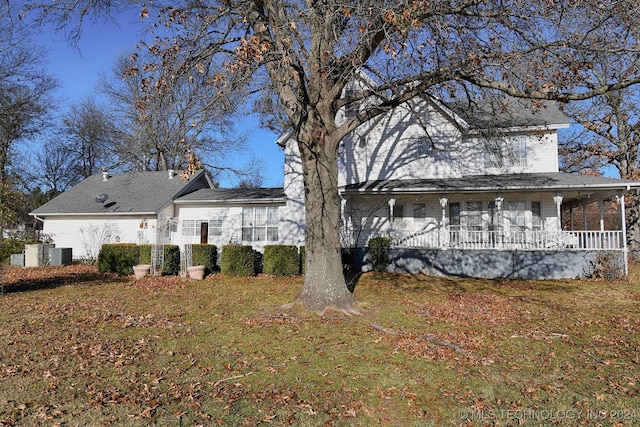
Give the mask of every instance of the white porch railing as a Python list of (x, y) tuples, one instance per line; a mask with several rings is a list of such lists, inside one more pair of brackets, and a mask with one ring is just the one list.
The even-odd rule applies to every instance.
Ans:
[[(448, 230), (432, 229), (428, 230), (410, 233), (404, 230), (396, 230), (385, 234), (392, 238), (392, 247), (401, 248), (422, 248), (429, 249), (446, 248), (471, 249), (521, 250), (525, 251), (562, 249), (567, 250), (607, 250), (623, 250), (623, 231), (543, 231), (537, 230), (515, 231), (458, 230)], [(368, 243), (362, 239), (366, 233), (361, 233), (359, 244), (364, 246)], [(353, 247), (353, 242), (346, 239), (342, 243)]]

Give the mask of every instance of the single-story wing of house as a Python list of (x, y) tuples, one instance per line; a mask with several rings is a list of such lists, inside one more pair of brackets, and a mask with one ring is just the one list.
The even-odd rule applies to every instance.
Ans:
[[(92, 176), (33, 211), (31, 215), (43, 222), (43, 233), (50, 238), (57, 247), (72, 248), (73, 257), (77, 259), (95, 259), (102, 244), (115, 242), (145, 244), (176, 244), (184, 248), (185, 244), (208, 243), (220, 246), (230, 243), (250, 244), (260, 251), (267, 243), (282, 243), (284, 239), (298, 245), (304, 239), (292, 231), (280, 210), (286, 207), (287, 202), (282, 188), (268, 189), (239, 188), (235, 189), (216, 189), (205, 172), (200, 171), (184, 180), (175, 170), (167, 172), (101, 173)], [(293, 233), (293, 238), (285, 239), (284, 235)]]

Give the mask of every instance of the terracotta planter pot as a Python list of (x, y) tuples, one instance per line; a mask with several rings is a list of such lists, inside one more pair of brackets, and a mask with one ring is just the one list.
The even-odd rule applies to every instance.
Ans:
[(192, 279), (197, 280), (203, 280), (204, 278), (205, 270), (205, 266), (203, 265), (195, 265), (197, 266), (192, 266), (187, 268), (187, 276)]
[(143, 264), (145, 265), (137, 265), (133, 266), (134, 276), (135, 274), (136, 279), (142, 278), (150, 273), (151, 265)]

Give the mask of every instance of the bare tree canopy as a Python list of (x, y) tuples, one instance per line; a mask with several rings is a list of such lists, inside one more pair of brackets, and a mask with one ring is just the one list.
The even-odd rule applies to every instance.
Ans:
[[(615, 171), (620, 178), (633, 179), (640, 177), (640, 94), (638, 85), (612, 91), (585, 101), (570, 104), (565, 109), (565, 113), (578, 124), (573, 133), (564, 136), (560, 142), (560, 151), (563, 169), (568, 172), (591, 173), (600, 173), (604, 170)], [(640, 260), (640, 208), (638, 195), (625, 196), (626, 208), (626, 217), (627, 240), (633, 259)], [(598, 82), (603, 83), (612, 75), (625, 75), (636, 65), (617, 61), (605, 55), (598, 55), (592, 68), (594, 77)]]
[(254, 179), (256, 174), (249, 164), (242, 168), (231, 168), (226, 160), (231, 153), (242, 152), (245, 148), (243, 140), (238, 133), (234, 133), (238, 107), (242, 105), (236, 98), (239, 94), (233, 94), (216, 100), (217, 89), (210, 83), (209, 68), (203, 68), (202, 72), (187, 74), (175, 69), (184, 63), (181, 55), (159, 61), (153, 47), (141, 42), (132, 54), (118, 58), (111, 74), (101, 74), (98, 92), (108, 99), (108, 108), (103, 109), (102, 114), (109, 117), (115, 128), (110, 145), (116, 168), (123, 170), (185, 170), (195, 154), (203, 166), (210, 171), (214, 178), (223, 173), (244, 179), (248, 176)]
[(17, 200), (20, 195), (16, 189), (17, 171), (12, 168), (16, 151), (16, 145), (29, 139), (43, 130), (53, 108), (52, 92), (57, 86), (58, 82), (44, 71), (46, 59), (44, 50), (32, 44), (25, 29), (12, 20), (8, 9), (0, 18), (3, 30), (0, 34), (0, 230), (19, 222), (17, 214)]
[[(292, 130), (301, 154), (305, 188), (307, 264), (305, 282), (297, 301), (308, 309), (323, 313), (327, 308), (356, 313), (342, 273), (340, 255), (337, 151), (341, 140), (360, 125), (427, 90), (448, 98), (473, 97), (484, 88), (527, 99), (568, 101), (584, 99), (638, 83), (638, 3), (634, 1), (515, 1), (493, 0), (421, 1), (355, 1), (351, 2), (282, 0), (214, 0), (210, 1), (145, 5), (133, 4), (137, 14), (156, 23), (158, 38), (154, 48), (161, 63), (182, 55), (183, 65), (174, 69), (189, 76), (204, 72), (211, 76), (210, 83), (217, 91), (211, 102), (225, 99), (231, 92), (248, 89), (260, 95), (258, 106), (279, 119), (268, 123), (281, 123)], [(69, 11), (99, 13), (114, 5), (108, 0), (59, 2), (46, 6), (50, 17), (69, 18)], [(594, 55), (606, 55), (630, 66), (624, 73), (608, 75), (605, 81), (599, 81), (592, 71)], [(363, 70), (373, 79), (368, 89), (344, 96), (346, 86)], [(361, 102), (357, 114), (347, 120), (336, 121), (341, 108)]]

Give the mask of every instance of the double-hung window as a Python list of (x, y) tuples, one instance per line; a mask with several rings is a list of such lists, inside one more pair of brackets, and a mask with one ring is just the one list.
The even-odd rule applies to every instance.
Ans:
[(470, 201), (466, 203), (466, 209), (465, 216), (467, 229), (470, 231), (483, 231), (482, 212), (482, 202)]
[(182, 236), (200, 236), (201, 234), (203, 224), (206, 224), (208, 231), (208, 237), (222, 236), (223, 218), (216, 218), (209, 220), (182, 220)]
[[(344, 112), (345, 118), (349, 119), (354, 117), (358, 114), (359, 110), (359, 106), (358, 102), (350, 102), (344, 106)], [(345, 91), (345, 98), (350, 98), (356, 96), (357, 92), (352, 88), (347, 88)]]
[(541, 202), (537, 201), (531, 201), (532, 224), (532, 229), (536, 231), (542, 230), (542, 215)]
[(244, 207), (242, 217), (242, 241), (278, 241), (278, 228), (279, 216), (278, 207)]
[(485, 167), (492, 168), (502, 167), (527, 166), (527, 139), (526, 135), (514, 135), (485, 141), (485, 154), (484, 159)]
[(526, 205), (525, 201), (513, 200), (515, 201), (509, 201), (508, 205), (510, 217), (510, 228), (512, 232), (522, 232), (526, 231), (527, 227), (526, 214)]
[(182, 236), (200, 236), (201, 224), (203, 223), (207, 223), (207, 220), (183, 220), (182, 225)]
[(424, 203), (417, 203), (413, 204), (413, 218), (416, 219), (425, 219), (426, 217), (426, 204)]

